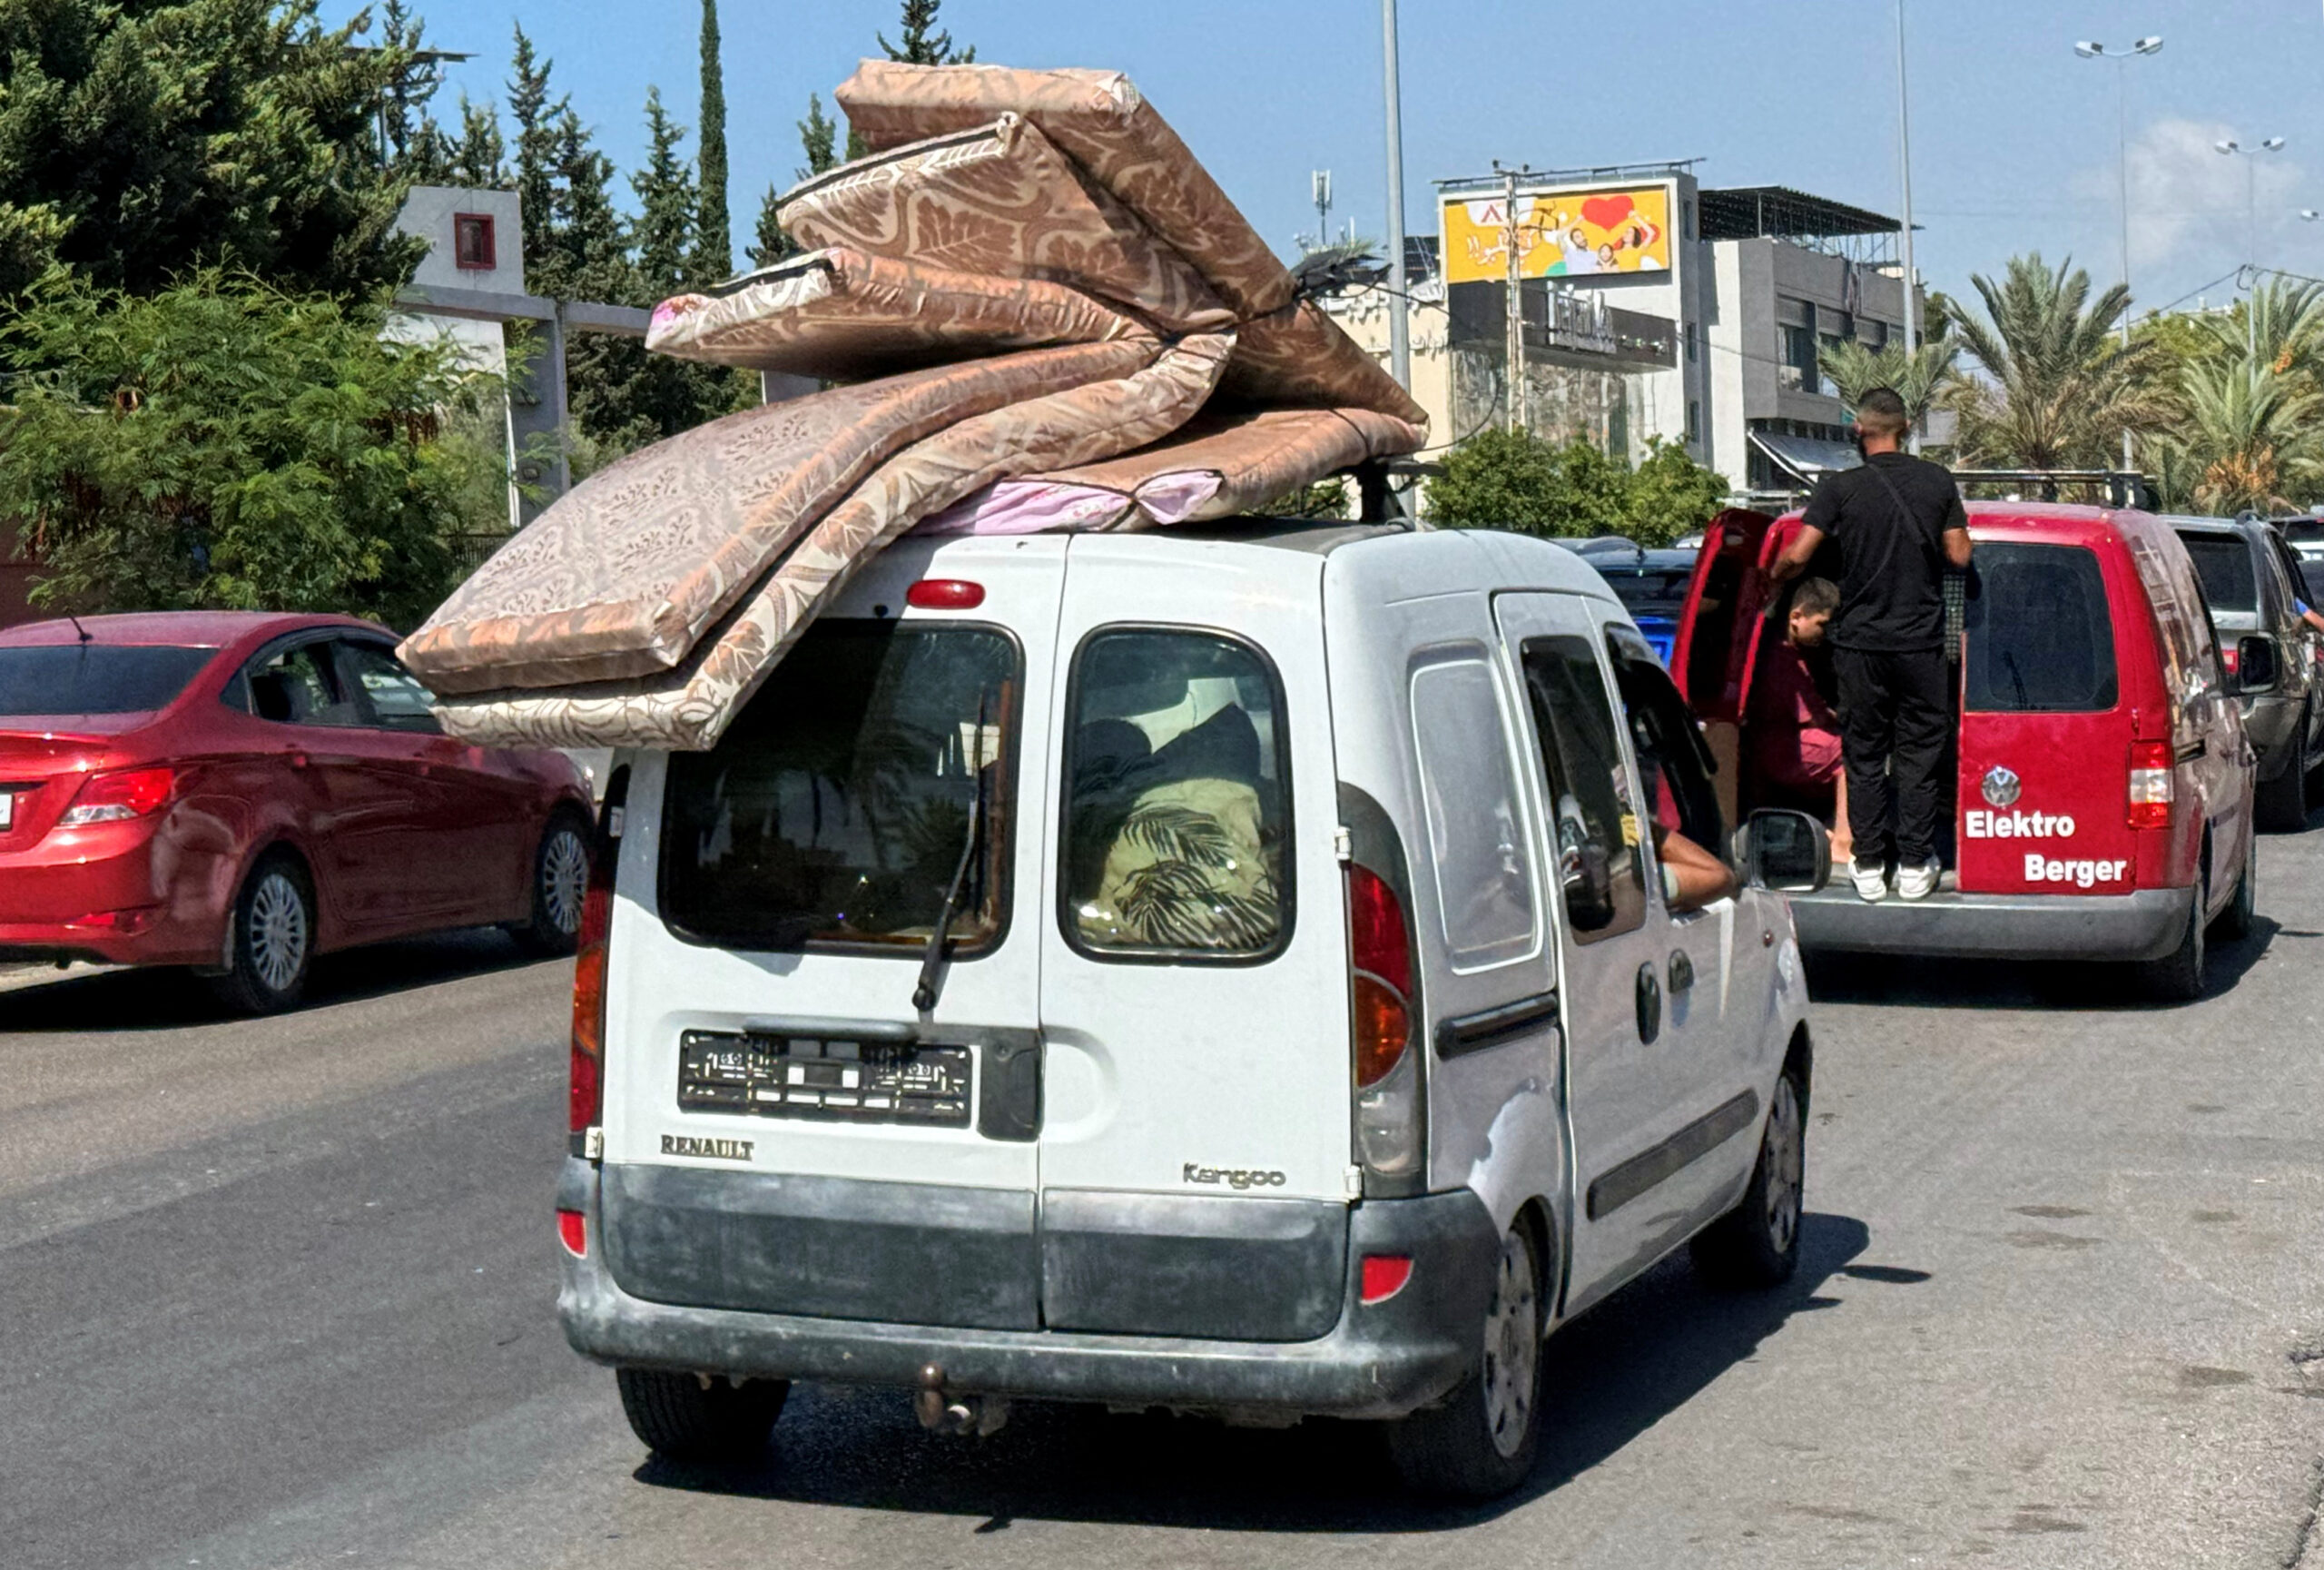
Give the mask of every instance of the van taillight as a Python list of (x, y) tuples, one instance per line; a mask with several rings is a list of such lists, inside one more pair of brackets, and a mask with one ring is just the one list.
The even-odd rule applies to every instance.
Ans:
[(1406, 1052), (1410, 1036), (1411, 955), (1400, 901), (1382, 879), (1363, 866), (1351, 866), (1349, 874), (1354, 1045), (1354, 1081), (1359, 1089), (1372, 1086), (1387, 1077)]
[(570, 1042), (568, 1099), (569, 1130), (576, 1138), (601, 1122), (609, 941), (614, 894), (629, 773), (625, 765), (613, 772), (601, 809), (601, 825), (595, 838), (578, 932)]
[(2170, 744), (2162, 741), (2140, 741), (2132, 743), (2129, 760), (2128, 824), (2134, 829), (2165, 828), (2170, 825), (2175, 788), (2173, 759)]

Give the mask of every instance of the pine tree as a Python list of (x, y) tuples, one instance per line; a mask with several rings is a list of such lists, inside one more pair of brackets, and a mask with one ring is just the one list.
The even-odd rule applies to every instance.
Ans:
[(763, 199), (753, 243), (747, 252), (754, 268), (765, 268), (793, 253), (795, 249), (789, 238), (782, 230), (778, 219), (779, 193), (772, 183), (767, 189)]
[(463, 94), (460, 101), (461, 133), (457, 141), (447, 141), (447, 168), (450, 183), (476, 187), (507, 189), (511, 183), (507, 165), (507, 151), (496, 110), (489, 101), (480, 105), (473, 103)]
[(700, 46), (701, 64), (700, 133), (697, 163), (699, 192), (698, 232), (691, 272), (692, 281), (702, 284), (724, 279), (733, 272), (732, 224), (728, 202), (728, 164), (721, 41), (715, 0), (704, 0)]
[(641, 212), (635, 225), (636, 271), (641, 287), (656, 301), (680, 291), (688, 282), (688, 257), (699, 212), (699, 199), (694, 182), (678, 149), (686, 129), (669, 119), (657, 88), (649, 86), (646, 103), (649, 149), (647, 164), (629, 177)]
[(60, 262), (101, 285), (149, 294), (199, 263), (251, 272), (287, 290), (351, 295), (403, 281), (425, 244), (394, 232), (406, 182), (379, 157), (378, 116), (414, 63), (404, 50), (359, 47), (363, 19), (326, 29), (310, 0), (272, 5), (246, 0), (44, 1), (0, 5), (0, 298)]
[(955, 50), (950, 33), (935, 31), (941, 0), (902, 0), (901, 24), (901, 46), (891, 44), (882, 34), (877, 36), (880, 46), (891, 61), (916, 64), (937, 65), (974, 63), (974, 47)]
[(514, 75), (507, 84), (517, 134), (515, 143), (515, 186), (520, 197), (527, 289), (534, 293), (548, 292), (548, 287), (533, 274), (553, 262), (557, 197), (555, 175), (560, 154), (560, 118), (570, 118), (567, 100), (549, 100), (551, 62), (537, 59), (532, 44), (519, 24), (515, 30)]
[(808, 116), (796, 123), (806, 163), (796, 171), (796, 177), (803, 181), (828, 172), (839, 163), (836, 125), (824, 113), (818, 95), (811, 94)]
[(625, 249), (626, 235), (610, 191), (615, 171), (612, 162), (596, 149), (586, 128), (569, 106), (562, 106), (554, 130), (553, 196), (546, 258), (555, 296), (625, 304), (644, 304)]

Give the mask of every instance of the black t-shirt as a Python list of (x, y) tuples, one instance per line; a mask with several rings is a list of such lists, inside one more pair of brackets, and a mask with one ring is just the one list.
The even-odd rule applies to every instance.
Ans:
[(1956, 484), (1946, 469), (1903, 453), (1872, 454), (1865, 467), (1828, 473), (1818, 482), (1802, 518), (1838, 545), (1844, 568), (1840, 604), (1829, 635), (1834, 647), (1877, 652), (1907, 652), (1942, 647), (1944, 628), (1942, 533), (1967, 524)]

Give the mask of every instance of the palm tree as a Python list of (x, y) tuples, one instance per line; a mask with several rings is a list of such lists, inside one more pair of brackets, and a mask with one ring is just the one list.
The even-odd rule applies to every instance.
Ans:
[(1958, 338), (1983, 375), (1956, 377), (1938, 398), (1959, 420), (1955, 450), (1972, 463), (2022, 469), (2101, 468), (2112, 464), (2122, 431), (2154, 430), (2166, 419), (2167, 400), (2142, 375), (2154, 353), (2148, 341), (2123, 346), (2112, 330), (2130, 303), (2125, 287), (2112, 285), (2093, 301), (2089, 274), (2064, 262), (2053, 271), (2034, 253), (2012, 258), (2000, 283), (1980, 274), (1972, 281), (1985, 308), (1982, 315), (1953, 306)]
[(2239, 360), (2256, 349), (2260, 362), (2281, 373), (2313, 373), (2319, 369), (2319, 350), (2324, 350), (2324, 284), (2307, 281), (2273, 281), (2254, 290), (2234, 315), (2205, 315), (2196, 319), (2201, 329), (2211, 339), (2214, 353)]
[(2265, 513), (2282, 510), (2292, 505), (2287, 490), (2306, 490), (2324, 470), (2324, 433), (2316, 421), (2324, 399), (2266, 361), (2256, 363), (2240, 355), (2233, 359), (2205, 359), (2187, 367), (2181, 380), (2186, 420), (2166, 445), (2176, 461), (2172, 466), (2191, 481), (2191, 499), (2199, 506), (2224, 515), (2252, 508)]
[(1908, 357), (1900, 340), (1893, 340), (1876, 351), (1851, 339), (1819, 351), (1819, 367), (1845, 402), (1853, 407), (1865, 392), (1886, 386), (1902, 397), (1912, 422), (1919, 424), (1955, 363), (1961, 346), (1951, 339), (1934, 339), (1918, 344)]

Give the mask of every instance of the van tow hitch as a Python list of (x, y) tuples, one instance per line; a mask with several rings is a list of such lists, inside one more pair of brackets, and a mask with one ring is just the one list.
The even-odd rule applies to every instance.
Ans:
[(931, 1432), (954, 1436), (989, 1436), (1001, 1429), (1010, 1414), (1007, 1397), (967, 1394), (947, 1391), (945, 1372), (940, 1364), (930, 1363), (921, 1368), (919, 1389), (915, 1392), (914, 1411), (921, 1426)]

